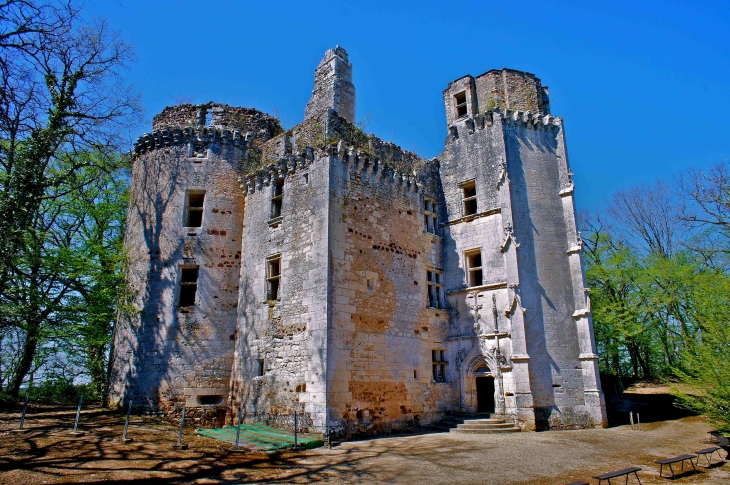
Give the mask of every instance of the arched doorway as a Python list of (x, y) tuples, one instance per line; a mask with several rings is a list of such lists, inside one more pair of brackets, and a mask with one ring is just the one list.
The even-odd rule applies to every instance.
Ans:
[(494, 376), (486, 361), (481, 357), (473, 362), (471, 366), (471, 373), (474, 377), (475, 390), (474, 395), (476, 399), (474, 406), (476, 412), (485, 413), (495, 413), (495, 381)]
[(495, 388), (494, 377), (490, 375), (476, 376), (477, 411), (477, 412), (484, 413), (495, 413), (495, 398), (494, 400)]

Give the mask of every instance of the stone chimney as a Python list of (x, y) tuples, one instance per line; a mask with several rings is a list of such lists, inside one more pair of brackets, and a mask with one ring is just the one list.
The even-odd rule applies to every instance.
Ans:
[(349, 62), (347, 51), (338, 45), (333, 49), (328, 49), (315, 71), (314, 87), (311, 98), (305, 109), (305, 119), (315, 118), (325, 112), (330, 108), (334, 109), (338, 115), (352, 123), (356, 123), (355, 100), (355, 88), (352, 82), (352, 66)]

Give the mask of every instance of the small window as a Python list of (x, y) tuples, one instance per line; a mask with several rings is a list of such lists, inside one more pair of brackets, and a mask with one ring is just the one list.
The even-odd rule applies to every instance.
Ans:
[(424, 197), (424, 230), (429, 233), (437, 235), (439, 234), (438, 227), (438, 204), (432, 199)]
[(415, 368), (413, 371), (413, 377), (414, 379), (418, 379), (418, 376), (417, 371)]
[(281, 255), (276, 255), (267, 259), (267, 300), (278, 300), (280, 297), (281, 262)]
[(467, 282), (468, 286), (473, 287), (482, 285), (483, 283), (482, 258), (481, 253), (479, 250), (476, 251), (466, 253)]
[(223, 395), (200, 395), (196, 397), (197, 404), (203, 406), (215, 406), (219, 405), (223, 403)]
[(448, 363), (445, 359), (445, 350), (441, 349), (432, 349), (432, 354), (433, 382), (446, 382), (446, 367)]
[(475, 183), (473, 180), (462, 184), (463, 198), (463, 215), (466, 216), (473, 215), (477, 213), (477, 197)]
[(265, 373), (264, 359), (257, 359), (257, 376), (263, 376)]
[(181, 267), (180, 288), (179, 306), (183, 307), (187, 307), (195, 305), (195, 301), (198, 282), (198, 266), (194, 267)]
[(456, 119), (461, 118), (467, 116), (466, 92), (463, 91), (455, 95), (454, 99), (455, 103), (456, 115)]
[(205, 193), (203, 192), (189, 192), (187, 195), (188, 198), (187, 203), (186, 227), (202, 227), (203, 212)]
[(271, 186), (271, 219), (277, 218), (281, 216), (283, 196), (284, 179), (278, 179)]
[(442, 274), (440, 271), (432, 270), (427, 270), (427, 287), (428, 295), (427, 306), (430, 308), (443, 308), (443, 300), (444, 302), (443, 293)]

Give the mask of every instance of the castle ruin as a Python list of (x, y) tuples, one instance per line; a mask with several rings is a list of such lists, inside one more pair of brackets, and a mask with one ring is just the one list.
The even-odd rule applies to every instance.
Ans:
[(449, 413), (489, 412), (504, 416), (524, 430), (606, 426), (606, 415), (582, 261), (582, 246), (575, 222), (572, 175), (568, 163), (563, 120), (550, 114), (548, 91), (534, 75), (505, 68), (454, 80), (443, 93), (447, 132), (443, 153), (428, 160), (363, 132), (355, 123), (355, 89), (347, 51), (338, 47), (327, 51), (315, 72), (314, 90), (302, 123), (285, 132), (275, 118), (256, 110), (213, 104), (168, 107), (153, 119), (153, 131), (140, 137), (135, 146), (126, 238), (132, 311), (121, 314), (115, 332), (110, 369), (109, 404), (119, 406), (128, 402), (173, 417), (184, 405), (197, 424), (222, 423), (242, 409), (247, 415), (287, 416), (296, 410), (309, 429), (344, 436), (387, 432), (432, 423)]

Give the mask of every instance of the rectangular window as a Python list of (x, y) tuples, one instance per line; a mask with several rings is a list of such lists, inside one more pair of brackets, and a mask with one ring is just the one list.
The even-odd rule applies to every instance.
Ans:
[(265, 373), (264, 359), (257, 359), (257, 376), (263, 376)]
[(424, 197), (424, 230), (429, 233), (437, 235), (439, 234), (438, 221), (438, 204), (432, 199)]
[(427, 283), (428, 297), (427, 306), (430, 308), (444, 308), (443, 303), (444, 299), (443, 295), (442, 272), (430, 269), (427, 272)]
[(432, 352), (432, 357), (433, 379), (434, 382), (446, 382), (446, 367), (448, 363), (445, 359), (445, 350), (441, 349), (433, 349)]
[(276, 300), (280, 299), (281, 260), (281, 255), (275, 255), (267, 259), (266, 269), (267, 285), (267, 300)]
[(195, 267), (181, 267), (180, 286), (180, 291), (179, 306), (183, 307), (194, 306), (198, 283), (198, 275), (199, 269), (196, 265)]
[(283, 196), (284, 179), (277, 179), (271, 186), (271, 219), (277, 218), (281, 216)]
[(467, 273), (467, 285), (471, 287), (483, 285), (482, 257), (480, 250), (476, 250), (465, 253)]
[(187, 197), (187, 209), (185, 227), (202, 227), (203, 212), (205, 193), (203, 192), (188, 192)]
[(461, 184), (463, 193), (463, 216), (473, 215), (477, 213), (477, 196), (476, 191), (475, 182), (476, 181), (472, 180)]
[(456, 114), (456, 119), (461, 118), (467, 116), (466, 92), (464, 91), (456, 94), (454, 98)]

